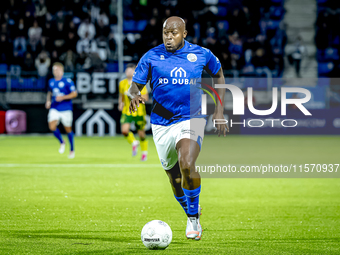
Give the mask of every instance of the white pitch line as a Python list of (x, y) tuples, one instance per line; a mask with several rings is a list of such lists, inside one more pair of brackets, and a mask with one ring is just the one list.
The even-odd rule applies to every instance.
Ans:
[(0, 164), (0, 168), (17, 168), (24, 167), (22, 168), (30, 167), (34, 168), (35, 167), (59, 167), (57, 168), (64, 167), (76, 168), (85, 167), (114, 168), (153, 168), (160, 167), (161, 169), (161, 164), (146, 164), (140, 163), (142, 164)]

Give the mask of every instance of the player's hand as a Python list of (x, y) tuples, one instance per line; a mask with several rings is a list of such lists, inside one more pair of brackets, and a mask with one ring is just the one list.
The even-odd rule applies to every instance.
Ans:
[[(227, 124), (216, 124), (216, 129), (215, 133), (216, 131), (218, 132), (218, 136), (219, 136), (223, 133), (224, 136), (226, 136), (226, 132), (229, 132), (229, 128)], [(224, 113), (214, 113), (212, 121), (213, 120), (214, 122), (214, 119), (225, 119), (224, 115), (222, 114)]]
[(64, 100), (63, 96), (56, 96), (56, 101), (59, 102), (63, 101)]
[(51, 101), (46, 101), (45, 106), (46, 109), (50, 109), (51, 105)]
[(137, 106), (138, 108), (140, 103), (146, 104), (145, 103), (145, 99), (139, 95), (136, 96), (131, 100), (129, 108), (130, 113), (137, 111)]

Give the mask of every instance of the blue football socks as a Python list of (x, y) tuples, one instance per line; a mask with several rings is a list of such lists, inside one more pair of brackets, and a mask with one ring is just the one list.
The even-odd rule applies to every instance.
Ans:
[(175, 196), (176, 199), (180, 204), (184, 210), (187, 215), (187, 208), (188, 210), (187, 203), (187, 199), (185, 195), (181, 197), (179, 197)]
[(59, 129), (57, 128), (53, 133), (55, 137), (59, 140), (60, 143), (64, 143)]
[(198, 217), (199, 196), (201, 190), (201, 186), (199, 186), (199, 187), (193, 190), (188, 190), (183, 188), (183, 191), (187, 199), (187, 207), (188, 207), (187, 211), (187, 215), (190, 217)]
[(71, 132), (66, 135), (68, 135), (68, 139), (70, 143), (70, 151), (74, 151), (74, 134), (71, 130)]

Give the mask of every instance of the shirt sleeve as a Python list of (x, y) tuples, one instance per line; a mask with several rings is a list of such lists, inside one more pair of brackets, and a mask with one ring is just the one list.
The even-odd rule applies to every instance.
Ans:
[(150, 54), (146, 53), (140, 60), (135, 70), (132, 81), (141, 84), (146, 84), (148, 80), (150, 73), (149, 75), (150, 69), (150, 64), (148, 55)]
[(141, 94), (141, 95), (145, 95), (149, 93), (148, 92), (146, 86), (142, 89)]
[(207, 60), (206, 64), (204, 68), (207, 70), (208, 70), (214, 75), (216, 75), (219, 70), (220, 70), (221, 66), (221, 64), (219, 60), (209, 49), (205, 49), (206, 51), (206, 60)]
[(67, 82), (70, 93), (76, 91), (76, 88), (74, 82), (70, 79), (68, 77)]

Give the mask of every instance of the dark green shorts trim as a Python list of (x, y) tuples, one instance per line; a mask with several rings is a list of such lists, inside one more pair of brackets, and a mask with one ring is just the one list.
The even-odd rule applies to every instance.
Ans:
[(121, 125), (127, 123), (132, 124), (130, 123), (134, 122), (137, 130), (144, 130), (145, 128), (146, 123), (145, 116), (135, 116), (135, 117), (130, 115), (122, 114), (121, 117), (120, 121)]

